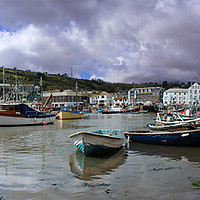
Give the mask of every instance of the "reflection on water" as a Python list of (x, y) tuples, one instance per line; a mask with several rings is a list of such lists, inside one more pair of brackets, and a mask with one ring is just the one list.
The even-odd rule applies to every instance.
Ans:
[(200, 164), (199, 149), (198, 147), (190, 147), (174, 146), (156, 145), (147, 144), (137, 143), (130, 143), (129, 146), (129, 150), (134, 151), (134, 153), (140, 154), (141, 155), (156, 156), (167, 157), (173, 160), (183, 160), (191, 162), (199, 162)]
[(75, 151), (71, 156), (70, 154), (69, 163), (71, 171), (71, 172), (75, 174), (75, 177), (81, 180), (86, 180), (101, 179), (101, 175), (106, 175), (108, 174), (121, 165), (124, 164), (127, 157), (127, 154), (123, 148), (117, 152), (113, 155), (108, 156), (104, 157), (92, 157), (86, 156), (79, 151), (80, 150)]

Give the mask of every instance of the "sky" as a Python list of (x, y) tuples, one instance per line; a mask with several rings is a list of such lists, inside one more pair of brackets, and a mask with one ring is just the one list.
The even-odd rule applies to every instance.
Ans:
[(34, 71), (47, 72), (50, 74), (66, 74), (75, 78), (92, 79), (100, 79), (107, 82), (136, 83), (148, 82), (181, 81), (185, 82), (192, 81), (199, 81), (200, 69), (200, 0), (0, 0), (0, 66), (7, 68), (14, 68)]

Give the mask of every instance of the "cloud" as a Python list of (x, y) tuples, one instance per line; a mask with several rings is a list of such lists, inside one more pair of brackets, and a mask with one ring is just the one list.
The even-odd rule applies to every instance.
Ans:
[(53, 73), (66, 73), (70, 75), (72, 68), (74, 77), (85, 78), (89, 79), (93, 77), (112, 82), (141, 82), (156, 81), (158, 82), (179, 80), (187, 82), (193, 80), (199, 81), (200, 69), (198, 65), (200, 62), (199, 52), (200, 48), (200, 3), (196, 0), (186, 1), (188, 0), (122, 0), (111, 0), (105, 1), (93, 0), (77, 1), (69, 0), (65, 1), (19, 0), (2, 0), (0, 3), (0, 65), (7, 67), (16, 67), (20, 69), (30, 69), (34, 71), (39, 71)]

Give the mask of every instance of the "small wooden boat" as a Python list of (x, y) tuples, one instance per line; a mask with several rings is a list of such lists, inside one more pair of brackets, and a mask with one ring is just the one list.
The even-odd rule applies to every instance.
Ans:
[(75, 133), (69, 136), (70, 138), (74, 139), (74, 144), (80, 151), (86, 155), (95, 155), (93, 154), (100, 155), (105, 154), (110, 152), (119, 150), (123, 145), (125, 139), (123, 133), (120, 129), (98, 129), (100, 130), (91, 131), (89, 132), (83, 131)]
[(74, 111), (66, 110), (60, 110), (58, 114), (59, 115), (57, 115), (60, 120), (75, 119), (81, 119), (84, 113)]
[(132, 131), (124, 132), (125, 137), (129, 140), (133, 141), (134, 142), (144, 143), (155, 144), (174, 145), (179, 146), (200, 146), (200, 128), (196, 128), (198, 129), (188, 130), (184, 129), (182, 130), (178, 130), (158, 131)]
[(0, 104), (0, 126), (13, 126), (32, 125), (49, 124), (54, 122), (55, 120), (55, 115), (48, 113), (41, 112), (31, 108), (27, 105), (22, 103), (12, 103), (14, 104), (8, 103), (9, 104), (4, 103), (6, 104)]

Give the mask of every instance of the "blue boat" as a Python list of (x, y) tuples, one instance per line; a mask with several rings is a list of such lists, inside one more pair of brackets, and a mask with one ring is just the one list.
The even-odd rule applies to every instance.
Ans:
[(183, 146), (200, 146), (200, 128), (196, 128), (198, 129), (189, 130), (183, 129), (184, 130), (179, 130), (159, 131), (132, 131), (124, 132), (124, 134), (127, 139), (132, 141), (135, 142), (143, 143), (168, 145)]
[(83, 131), (75, 133), (69, 136), (71, 138), (74, 140), (74, 144), (80, 151), (86, 155), (101, 155), (110, 153), (120, 149), (123, 145), (125, 137), (124, 138), (123, 132), (119, 129), (97, 129), (99, 130), (92, 131), (86, 132), (88, 131)]

